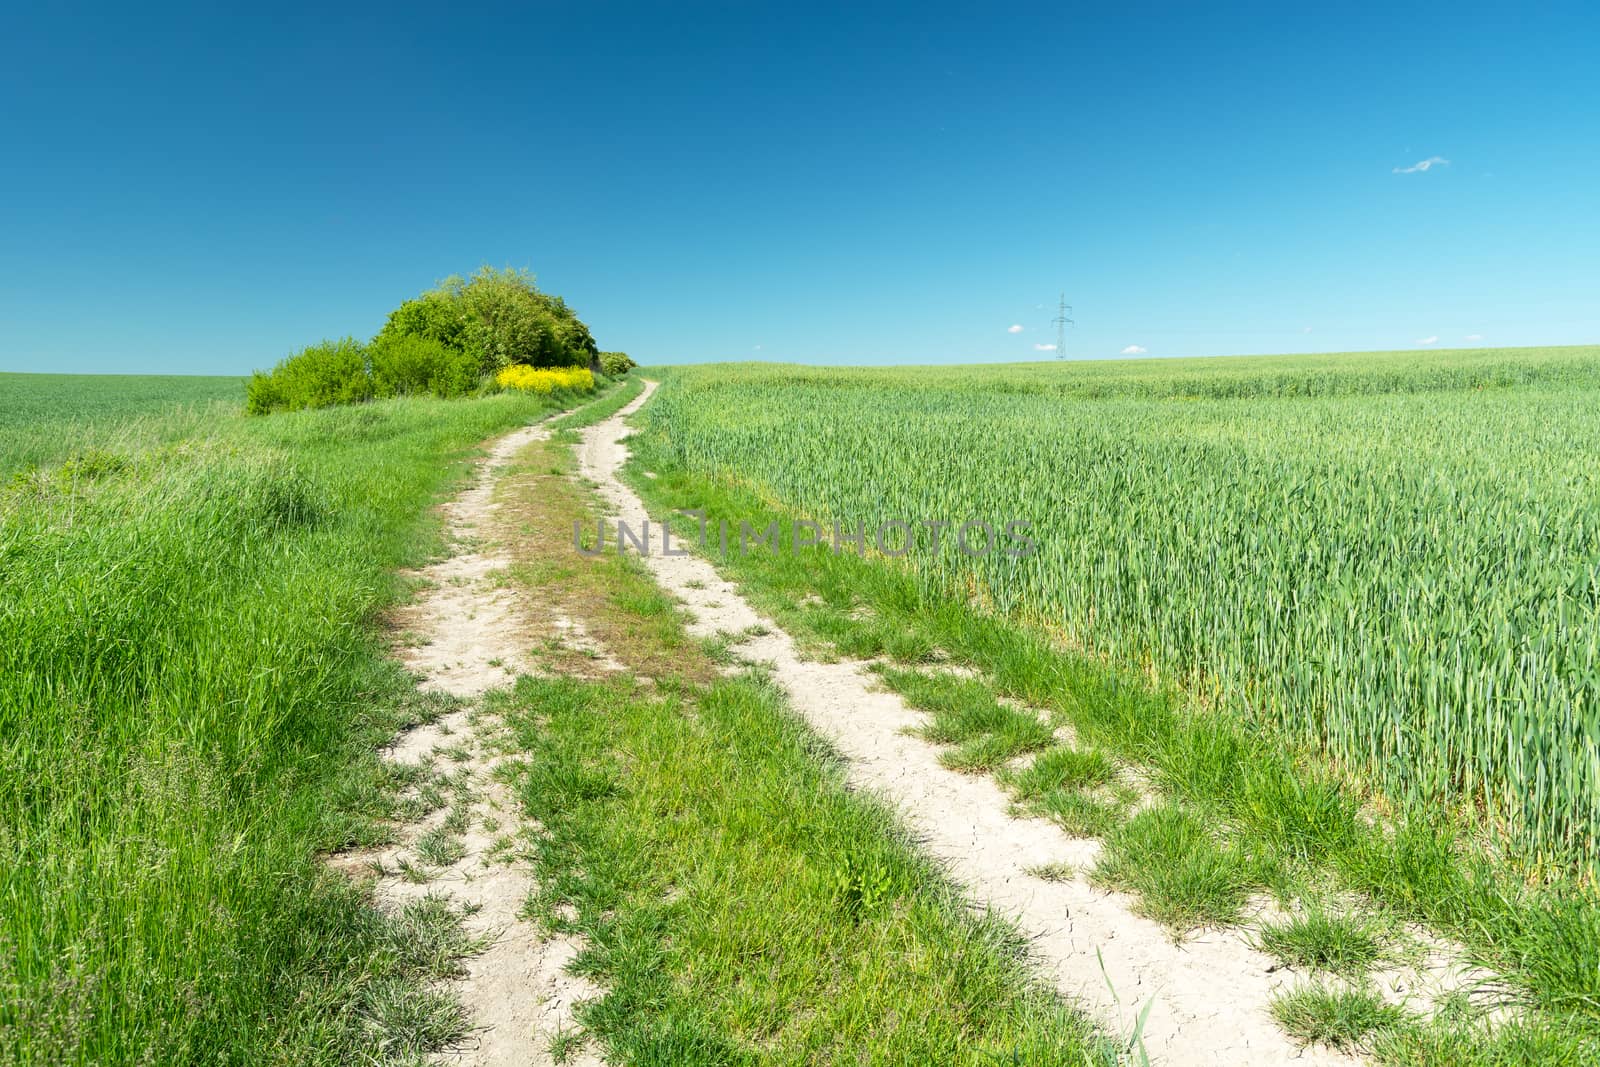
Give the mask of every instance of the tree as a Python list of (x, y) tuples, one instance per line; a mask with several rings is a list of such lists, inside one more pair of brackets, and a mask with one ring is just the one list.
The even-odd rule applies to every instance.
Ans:
[(464, 336), (468, 326), (468, 316), (466, 310), (452, 294), (442, 289), (436, 289), (424, 293), (418, 298), (406, 301), (390, 314), (374, 342), (401, 337), (419, 337), (459, 349), (465, 349)]
[(404, 335), (424, 337), (465, 351), (476, 360), (481, 373), (491, 373), (515, 363), (537, 367), (590, 366), (593, 370), (599, 351), (588, 328), (560, 297), (539, 292), (531, 272), (509, 268), (498, 270), (485, 266), (468, 279), (452, 276), (418, 298), (405, 303), (391, 314), (379, 336)]

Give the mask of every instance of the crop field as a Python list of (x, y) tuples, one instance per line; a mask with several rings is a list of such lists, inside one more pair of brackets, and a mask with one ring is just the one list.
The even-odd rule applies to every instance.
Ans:
[[(1600, 348), (885, 369), (729, 365), (673, 370), (644, 418), (678, 463), (824, 524), (912, 523), (915, 543), (904, 559), (934, 592), (961, 592), (1097, 657), (1151, 672), (1200, 699), (1291, 731), (1405, 810), (1458, 809), (1494, 829), (1509, 860), (1528, 871), (1595, 870), (1600, 805)], [(936, 551), (923, 521), (1007, 523), (1029, 522), (1036, 553), (966, 555), (947, 534)]]
[(174, 439), (192, 431), (214, 415), (236, 412), (243, 378), (223, 376), (103, 375), (67, 375), (0, 372), (0, 479), (25, 466), (55, 459), (66, 452), (114, 442), (122, 446)]

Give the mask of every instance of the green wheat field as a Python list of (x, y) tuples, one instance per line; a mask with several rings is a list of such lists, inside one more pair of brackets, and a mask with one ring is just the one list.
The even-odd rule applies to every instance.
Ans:
[(684, 466), (745, 485), (821, 523), (920, 519), (1028, 521), (1039, 550), (1027, 558), (964, 555), (948, 535), (935, 555), (927, 529), (909, 558), (934, 589), (964, 589), (1109, 661), (1140, 666), (1246, 714), (1284, 725), (1366, 776), (1399, 802), (1466, 806), (1482, 813), (1528, 863), (1592, 865), (1600, 822), (1600, 370), (1600, 349), (1572, 348), (1425, 354), (1406, 353), (967, 367), (826, 370), (756, 365), (679, 370), (650, 413)]

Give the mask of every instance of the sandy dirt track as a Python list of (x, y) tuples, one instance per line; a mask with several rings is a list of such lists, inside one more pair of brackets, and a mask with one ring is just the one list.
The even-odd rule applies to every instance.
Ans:
[[(495, 855), (495, 842), (502, 834), (514, 836), (521, 821), (520, 804), (494, 773), (503, 758), (495, 739), (499, 723), (475, 709), (465, 709), (397, 737), (388, 756), (397, 762), (428, 761), (439, 747), (465, 746), (471, 757), (456, 765), (468, 769), (474, 799), (470, 824), (462, 836), (463, 858), (418, 884), (390, 874), (380, 879), (379, 892), (389, 900), (440, 892), (468, 912), (465, 922), (469, 934), (490, 939), (487, 949), (468, 960), (457, 991), (472, 1020), (472, 1031), (461, 1047), (435, 1056), (435, 1062), (483, 1067), (541, 1067), (555, 1062), (550, 1053), (551, 1038), (576, 1028), (572, 1010), (577, 1001), (598, 995), (598, 988), (563, 971), (579, 948), (570, 938), (547, 937), (519, 916), (531, 886), (528, 874), (512, 857)], [(403, 650), (402, 661), (423, 678), (422, 687), (470, 699), (532, 670), (513, 592), (496, 586), (492, 577), (511, 561), (501, 556), (494, 535), (494, 489), (499, 469), (521, 450), (549, 433), (536, 423), (495, 440), (472, 486), (445, 507), (449, 536), (458, 551), (422, 572), (429, 587), (404, 614), (404, 626), (423, 641)], [(376, 857), (391, 872), (411, 849), (405, 843)], [(587, 1051), (567, 1061), (580, 1067), (601, 1062)], [(411, 841), (440, 820), (438, 815), (405, 835)]]

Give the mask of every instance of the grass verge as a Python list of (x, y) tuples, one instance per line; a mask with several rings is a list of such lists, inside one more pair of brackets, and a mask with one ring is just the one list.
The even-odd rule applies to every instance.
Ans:
[(925, 1064), (1078, 1064), (1110, 1061), (1083, 1022), (1029, 977), (1016, 932), (996, 916), (975, 916), (901, 835), (888, 809), (846, 791), (841, 771), (770, 686), (752, 676), (696, 688), (523, 678), (501, 706), (527, 759), (521, 793), (528, 812), (545, 830), (535, 849), (540, 892), (533, 907), (547, 923), (583, 934), (589, 944), (574, 966), (608, 991), (581, 1011), (583, 1023), (617, 1062), (723, 1064), (850, 1062)]

